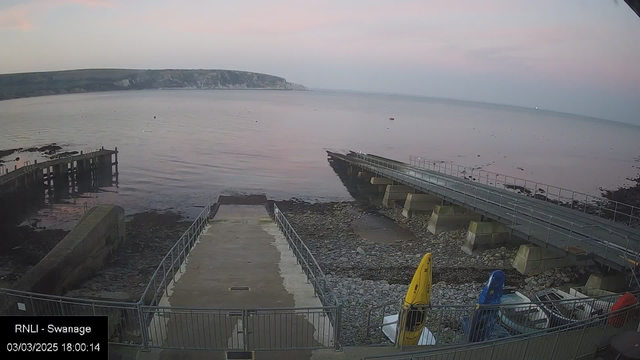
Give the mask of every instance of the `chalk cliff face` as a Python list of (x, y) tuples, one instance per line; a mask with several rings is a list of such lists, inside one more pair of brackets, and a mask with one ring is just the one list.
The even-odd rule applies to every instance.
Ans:
[(0, 100), (27, 97), (57, 94), (141, 89), (259, 89), (282, 90), (309, 90), (301, 85), (287, 82), (284, 78), (270, 75), (249, 72), (228, 70), (138, 70), (116, 69), (88, 69), (53, 72), (27, 73), (0, 75)]

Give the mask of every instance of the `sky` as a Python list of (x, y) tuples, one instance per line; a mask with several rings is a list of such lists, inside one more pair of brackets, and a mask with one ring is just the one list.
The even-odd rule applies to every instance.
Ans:
[(406, 94), (534, 107), (595, 117), (640, 125), (640, 18), (621, 0), (361, 0), (233, 0), (0, 0), (0, 73), (7, 73), (86, 68), (210, 68), (244, 70), (273, 74), (315, 89), (337, 89)]

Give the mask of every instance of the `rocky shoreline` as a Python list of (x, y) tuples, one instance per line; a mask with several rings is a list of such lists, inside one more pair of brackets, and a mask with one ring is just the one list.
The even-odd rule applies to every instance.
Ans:
[(66, 235), (69, 231), (57, 229), (45, 230), (37, 229), (30, 226), (20, 226), (14, 227), (8, 226), (6, 227), (0, 227), (0, 263), (0, 287), (9, 287), (16, 282), (29, 270), (34, 266), (60, 242)]
[[(101, 270), (74, 290), (67, 292), (66, 296), (74, 297), (130, 301), (138, 301), (152, 274), (164, 256), (191, 224), (192, 220), (184, 219), (182, 215), (171, 212), (151, 211), (129, 215), (126, 224), (127, 238), (124, 244), (115, 251)], [(38, 229), (28, 226), (2, 228), (2, 238), (9, 240), (0, 242), (0, 287), (9, 287), (40, 261), (69, 231), (54, 229)]]
[[(472, 256), (465, 254), (460, 248), (466, 237), (466, 230), (444, 232), (436, 236), (427, 231), (428, 216), (418, 215), (409, 220), (401, 216), (401, 208), (379, 207), (363, 201), (324, 203), (312, 203), (283, 201), (277, 203), (312, 253), (327, 276), (329, 284), (343, 306), (342, 344), (347, 345), (382, 344), (387, 341), (377, 330), (367, 334), (367, 316), (370, 308), (390, 303), (400, 304), (406, 293), (407, 287), (423, 255), (428, 252), (432, 253), (433, 269), (432, 305), (472, 305), (477, 303), (477, 298), (491, 271), (499, 269), (506, 273), (506, 285), (530, 295), (544, 288), (573, 284), (582, 284), (590, 269), (580, 267), (552, 269), (530, 277), (522, 276), (510, 266), (517, 250), (514, 246), (482, 251)], [(379, 239), (367, 239), (367, 234), (360, 224), (364, 218), (369, 222), (373, 233), (382, 229), (375, 222), (382, 222), (385, 231), (394, 226), (386, 222), (391, 221), (400, 228), (399, 232), (408, 231), (413, 236), (409, 239), (386, 241)], [(461, 336), (460, 328), (451, 328), (451, 336)], [(381, 321), (381, 314), (379, 309), (371, 321)], [(397, 236), (408, 236), (403, 233)], [(389, 233), (391, 238), (396, 235)]]
[(162, 259), (185, 231), (191, 225), (192, 221), (186, 220), (179, 214), (168, 212), (161, 213), (152, 211), (132, 215), (126, 224), (127, 234), (126, 242), (110, 257), (101, 270), (74, 290), (68, 292), (66, 296), (85, 298), (102, 299), (125, 301), (135, 301), (139, 300), (153, 273)]

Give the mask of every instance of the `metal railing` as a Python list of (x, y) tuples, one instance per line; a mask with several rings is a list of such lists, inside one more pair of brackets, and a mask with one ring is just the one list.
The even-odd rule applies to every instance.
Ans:
[(429, 159), (410, 155), (409, 159), (410, 165), (420, 168), (460, 178), (527, 196), (600, 217), (629, 225), (640, 224), (640, 208), (635, 206), (584, 193), (539, 182), (487, 171), (473, 167), (462, 166), (448, 162)]
[(175, 280), (176, 275), (185, 271), (183, 267), (186, 263), (186, 259), (190, 252), (194, 247), (200, 235), (208, 223), (211, 210), (211, 205), (207, 204), (202, 211), (190, 226), (166, 254), (152, 275), (146, 288), (141, 297), (140, 302), (144, 305), (159, 305), (163, 295), (169, 296), (168, 286)]
[(501, 359), (509, 360), (542, 359), (564, 359), (571, 360), (594, 354), (602, 341), (615, 335), (630, 330), (636, 331), (638, 324), (638, 310), (640, 310), (640, 302), (635, 305), (588, 319), (567, 324), (548, 329), (544, 329), (505, 338), (500, 338), (478, 343), (470, 343), (442, 348), (431, 348), (420, 351), (368, 357), (364, 359), (393, 360), (461, 360), (484, 359), (488, 360)]
[(132, 303), (81, 299), (25, 292), (0, 288), (0, 315), (108, 315), (110, 343), (140, 346), (146, 349), (153, 348), (227, 350), (261, 350), (339, 348), (342, 307), (328, 285), (325, 276), (311, 253), (279, 209), (275, 208), (274, 217), (318, 297), (325, 306), (298, 308), (215, 309), (180, 308), (165, 305), (164, 301), (170, 294), (170, 287), (180, 273), (184, 272), (188, 255), (194, 248), (200, 235), (209, 222), (212, 206), (208, 204), (160, 262), (138, 302)]
[(373, 172), (427, 192), (435, 193), (447, 200), (471, 207), (475, 211), (481, 210), (491, 214), (495, 218), (518, 232), (521, 237), (558, 248), (574, 255), (576, 250), (605, 259), (605, 265), (620, 267), (626, 269), (633, 265), (628, 259), (640, 260), (640, 242), (610, 229), (602, 228), (588, 227), (571, 218), (566, 218), (527, 206), (511, 195), (471, 182), (445, 176), (437, 175), (427, 171), (407, 171), (407, 164), (369, 156), (359, 153), (351, 153), (357, 163)]
[[(401, 302), (392, 302), (373, 307), (367, 310), (365, 314), (367, 324), (365, 337), (371, 338), (381, 334), (383, 327), (398, 327), (399, 320), (386, 322), (385, 317), (392, 315), (398, 315), (397, 319), (421, 319), (428, 331), (424, 338), (428, 345), (439, 347), (474, 342), (481, 342), (499, 338), (506, 338), (514, 335), (532, 333), (545, 329), (552, 329), (573, 322), (591, 319), (609, 313), (614, 303), (623, 295), (621, 293), (584, 298), (577, 298), (539, 302), (528, 302), (494, 305), (436, 305), (403, 307)], [(400, 326), (397, 335), (401, 340), (405, 334), (405, 327)], [(397, 347), (402, 348), (403, 342), (396, 342)], [(559, 316), (550, 316), (552, 309)], [(631, 293), (636, 296), (640, 295), (640, 290)], [(485, 324), (502, 324), (495, 327)]]
[(307, 276), (314, 289), (315, 295), (317, 295), (325, 306), (338, 306), (339, 302), (327, 283), (326, 277), (312, 253), (291, 225), (286, 217), (274, 203), (274, 217), (278, 226), (286, 238), (287, 242), (296, 256), (298, 262)]
[(109, 343), (139, 346), (143, 344), (141, 329), (141, 318), (138, 304), (134, 303), (82, 299), (33, 293), (0, 288), (0, 315), (25, 315), (29, 316), (42, 315), (106, 315), (109, 319)]
[(164, 257), (153, 274), (140, 300), (136, 303), (119, 302), (83, 299), (34, 293), (0, 288), (0, 314), (11, 315), (109, 315), (110, 342), (120, 344), (142, 346), (146, 348), (149, 344), (148, 327), (153, 319), (143, 314), (142, 305), (157, 305), (162, 297), (168, 294), (168, 286), (174, 280), (177, 273), (184, 271), (182, 267), (190, 251), (193, 247), (198, 237), (208, 222), (211, 206), (207, 205), (199, 215)]
[(343, 307), (340, 302), (331, 289), (324, 273), (310, 250), (297, 233), (281, 210), (273, 203), (273, 215), (276, 223), (285, 237), (303, 271), (307, 275), (307, 279), (314, 289), (314, 293), (325, 307), (327, 316), (333, 326), (334, 338), (334, 345), (336, 349), (340, 347), (340, 338), (342, 323), (341, 319)]
[(145, 307), (141, 308), (145, 318), (153, 318), (148, 327), (149, 347), (171, 349), (230, 350), (247, 351), (251, 350), (302, 349), (335, 348), (337, 339), (331, 319), (338, 316), (339, 307), (252, 309), (202, 309), (167, 307)]
[[(0, 165), (0, 185), (15, 178), (15, 177), (27, 174), (37, 169), (44, 168), (53, 163), (55, 164), (59, 163), (58, 159), (53, 159), (48, 161), (38, 163), (36, 159), (33, 164), (29, 161), (26, 161), (23, 166), (19, 167), (15, 166), (14, 170), (10, 170), (5, 164)], [(83, 157), (85, 159), (92, 158), (97, 152), (105, 151), (104, 146), (100, 149), (86, 149), (79, 154), (71, 156), (73, 158)], [(4, 167), (6, 171), (2, 172), (2, 167)]]

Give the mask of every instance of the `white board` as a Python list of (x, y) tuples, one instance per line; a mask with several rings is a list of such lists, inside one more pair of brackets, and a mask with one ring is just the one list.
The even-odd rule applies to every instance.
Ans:
[[(382, 327), (382, 330), (385, 335), (391, 342), (395, 344), (397, 325), (399, 315), (390, 315), (384, 317), (384, 324), (387, 324)], [(436, 345), (436, 339), (427, 327), (424, 327), (417, 345)]]

